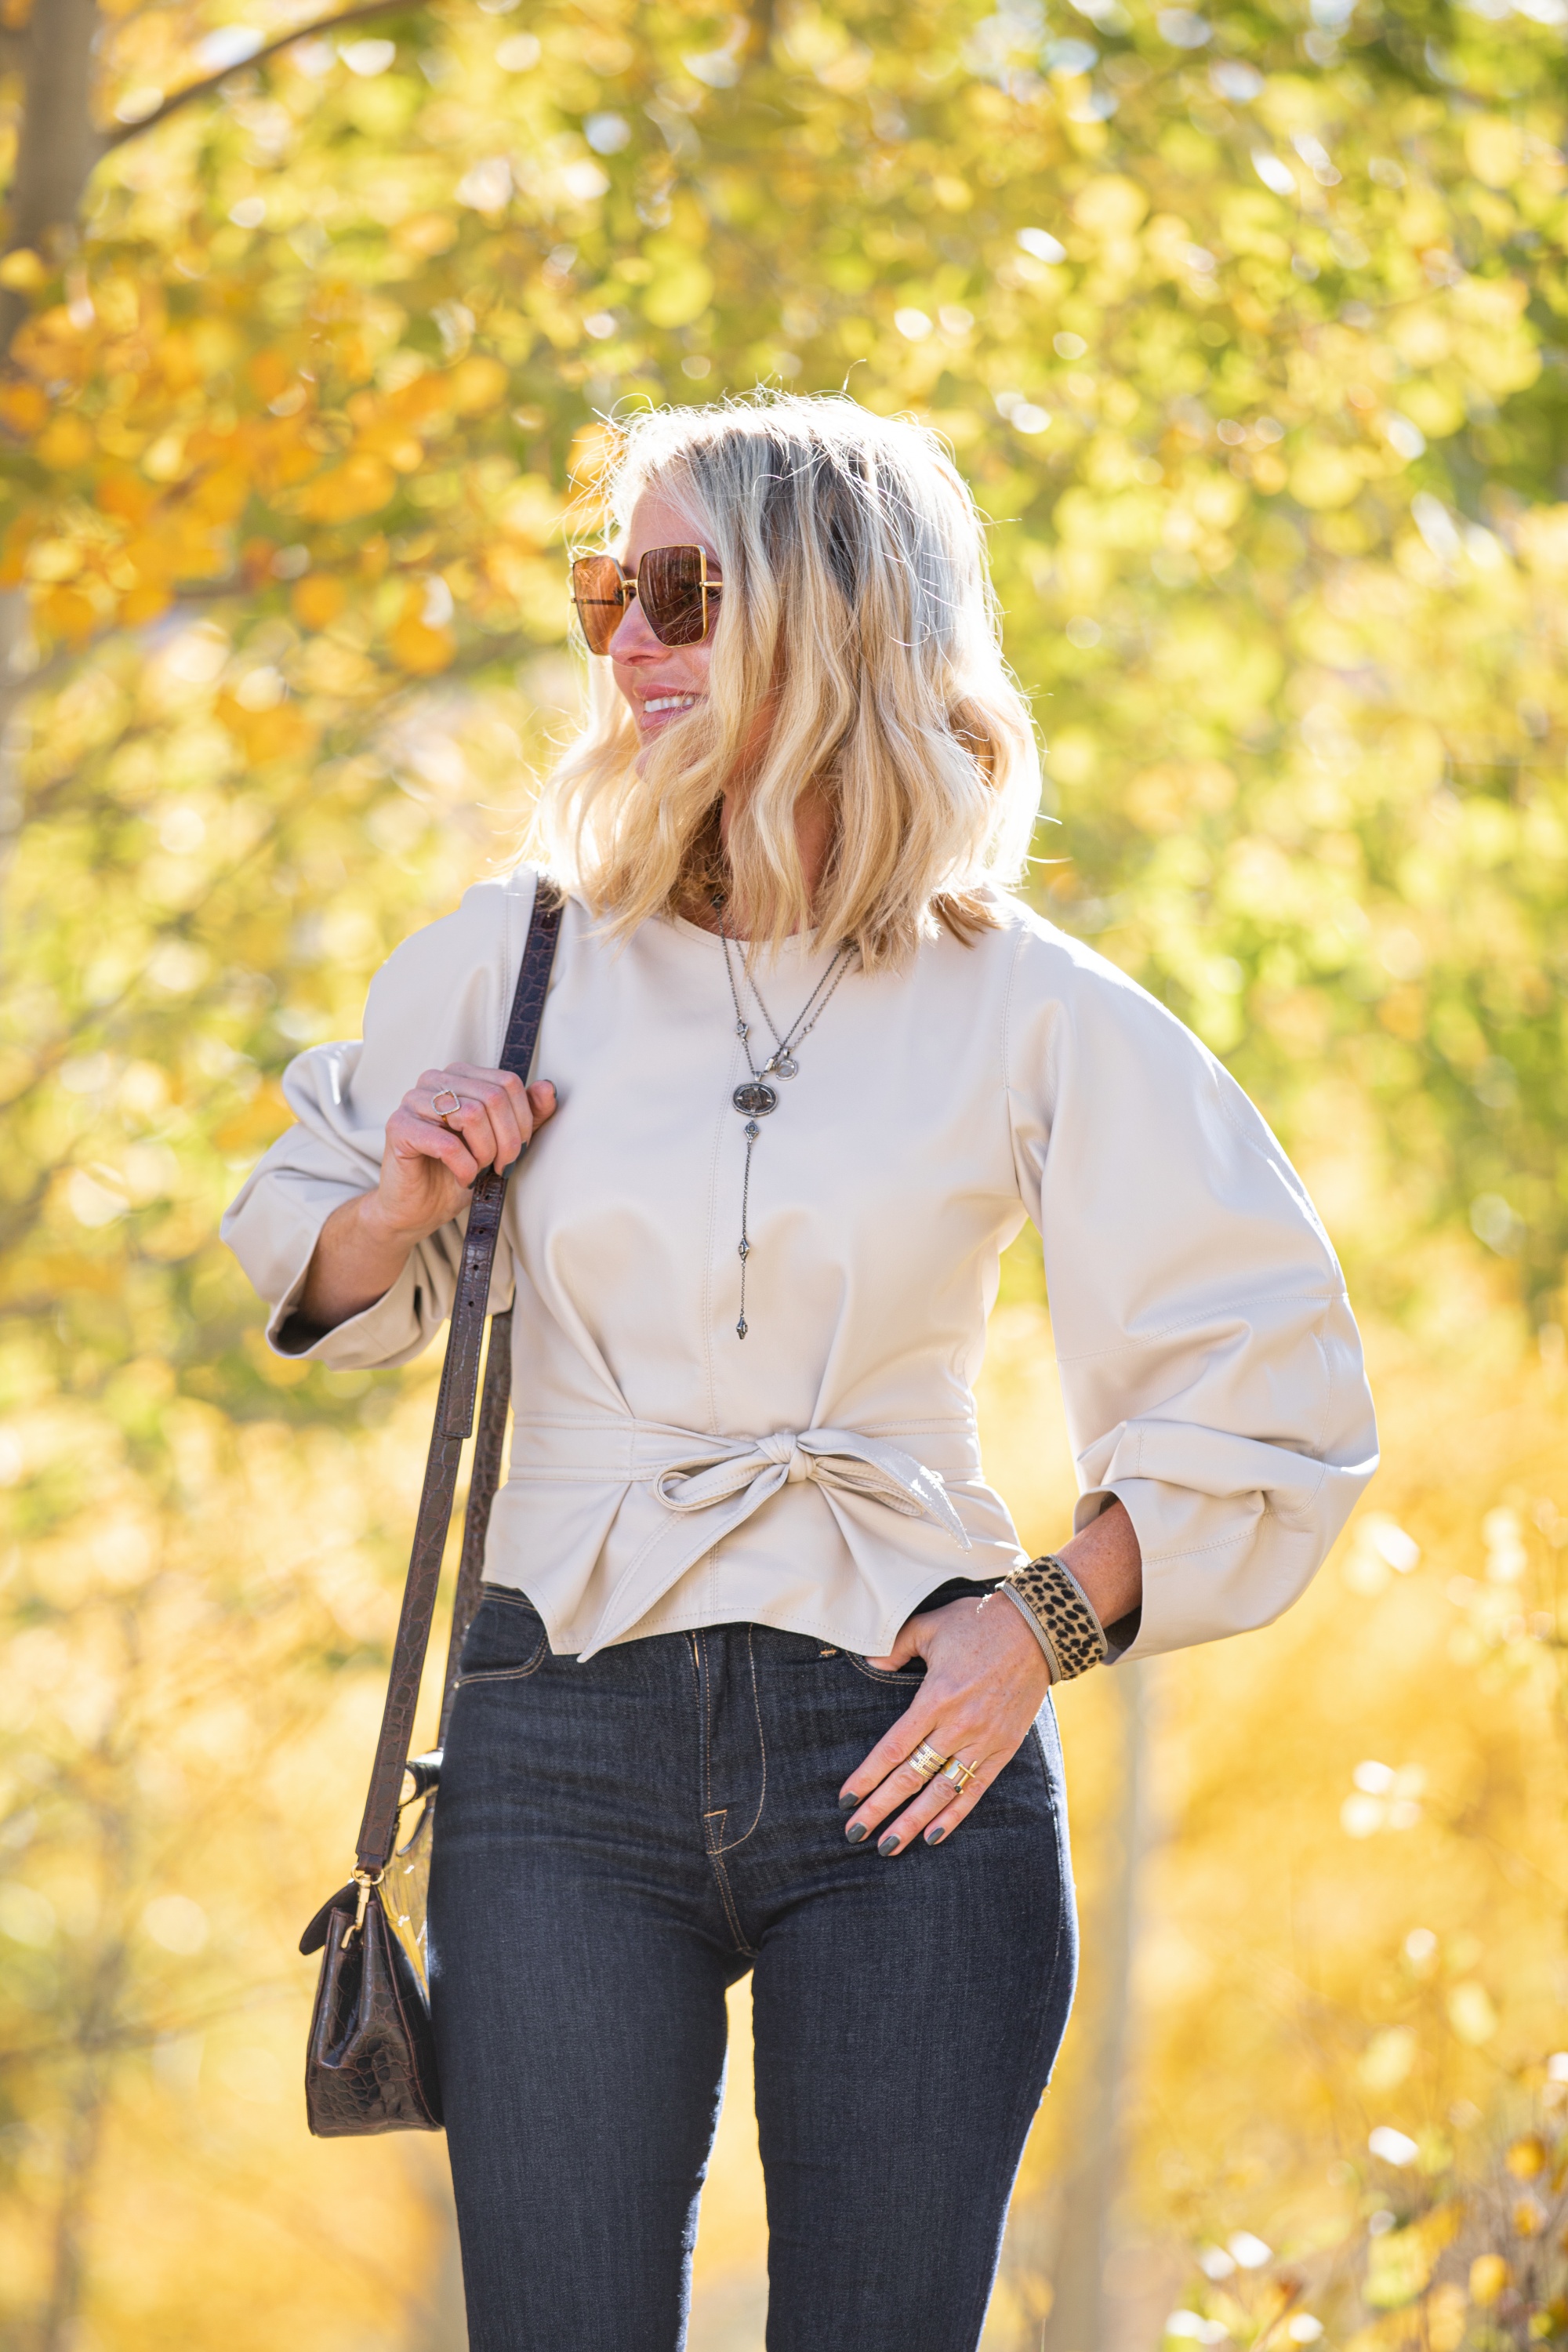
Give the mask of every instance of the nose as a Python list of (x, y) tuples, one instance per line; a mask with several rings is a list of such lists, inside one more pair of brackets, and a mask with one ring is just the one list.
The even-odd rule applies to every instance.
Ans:
[(611, 659), (622, 663), (647, 662), (659, 658), (666, 651), (654, 635), (643, 614), (639, 600), (633, 594), (607, 649)]

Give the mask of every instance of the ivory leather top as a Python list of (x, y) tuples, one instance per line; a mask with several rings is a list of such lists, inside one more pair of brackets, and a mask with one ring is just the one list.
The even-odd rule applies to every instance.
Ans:
[[(1373, 1414), (1341, 1268), (1302, 1185), (1261, 1118), (1203, 1044), (1129, 978), (1014, 899), (998, 898), (1000, 927), (966, 946), (941, 933), (900, 972), (844, 977), (754, 1145), (744, 1340), (736, 1336), (744, 1124), (730, 1097), (747, 1072), (718, 938), (679, 919), (650, 920), (619, 949), (597, 935), (582, 902), (567, 901), (535, 1068), (560, 1097), (510, 1189), (491, 1307), (515, 1300), (512, 1455), (490, 1524), (486, 1576), (529, 1592), (559, 1654), (700, 1624), (754, 1620), (879, 1655), (922, 1598), (952, 1576), (1001, 1576), (1024, 1558), (1005, 1505), (984, 1481), (973, 1396), (1003, 1249), (1030, 1217), (1040, 1231), (1083, 1526), (1114, 1494), (1131, 1515), (1143, 1554), (1144, 1600), (1128, 1654), (1147, 1655), (1264, 1624), (1301, 1593), (1377, 1464)], [(426, 1066), (497, 1063), (536, 884), (527, 867), (469, 889), (456, 911), (408, 939), (373, 982), (362, 1042), (315, 1046), (291, 1063), (283, 1081), (298, 1123), (268, 1151), (226, 1214), (223, 1233), (271, 1309), (271, 1344), (342, 1369), (398, 1365), (424, 1349), (447, 1315), (460, 1257), (458, 1222), (427, 1238), (382, 1299), (323, 1336), (289, 1323), (321, 1223), (337, 1203), (375, 1184), (388, 1117)], [(802, 937), (756, 973), (774, 1018), (790, 1023), (831, 961), (827, 945)], [(750, 1003), (757, 1063), (773, 1042)]]

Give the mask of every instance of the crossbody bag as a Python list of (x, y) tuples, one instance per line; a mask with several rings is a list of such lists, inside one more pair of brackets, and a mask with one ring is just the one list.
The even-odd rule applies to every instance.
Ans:
[[(491, 1275), (510, 1175), (488, 1168), (475, 1181), (406, 1583), (352, 1879), (321, 1906), (300, 1938), (302, 1954), (322, 1953), (306, 2058), (307, 2116), (311, 2133), (327, 2137), (442, 2127), (442, 2111), (428, 1997), (424, 1912), (442, 1746), (410, 1760), (409, 1748), (464, 1444), (473, 1429), (481, 1352), (485, 1366), (448, 1649), (438, 1741), (444, 1741), (456, 1691), (463, 1640), (479, 1602), (489, 1518), (498, 1484), (510, 1392), (510, 1309), (491, 1318), (488, 1350), (483, 1344)], [(526, 1084), (535, 1051), (561, 919), (562, 899), (541, 879), (499, 1064)]]

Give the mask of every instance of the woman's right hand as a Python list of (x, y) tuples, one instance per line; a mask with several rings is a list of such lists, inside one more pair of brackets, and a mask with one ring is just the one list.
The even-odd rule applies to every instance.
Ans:
[(464, 1064), (425, 1071), (387, 1121), (385, 1150), (375, 1196), (374, 1220), (387, 1238), (404, 1240), (411, 1246), (460, 1213), (479, 1171), (490, 1167), (502, 1171), (515, 1161), (534, 1131), (552, 1115), (557, 1105), (553, 1086), (546, 1080), (527, 1087), (511, 1073)]
[(525, 1087), (512, 1074), (464, 1064), (426, 1071), (389, 1118), (379, 1183), (334, 1209), (321, 1228), (295, 1312), (302, 1324), (318, 1332), (332, 1329), (384, 1297), (397, 1280), (415, 1245), (464, 1211), (473, 1183), (483, 1168), (504, 1170), (515, 1160), (534, 1131), (555, 1113), (555, 1089), (548, 1080)]

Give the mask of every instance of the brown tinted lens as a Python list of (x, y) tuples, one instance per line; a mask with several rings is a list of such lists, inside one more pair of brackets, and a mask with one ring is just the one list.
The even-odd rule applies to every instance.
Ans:
[(626, 594), (619, 564), (611, 557), (598, 556), (577, 560), (571, 567), (571, 593), (588, 648), (595, 655), (605, 655), (626, 609)]
[(701, 643), (716, 614), (716, 587), (710, 578), (705, 615), (703, 588), (704, 551), (693, 546), (672, 546), (647, 551), (639, 561), (637, 589), (643, 614), (654, 635), (668, 647)]

